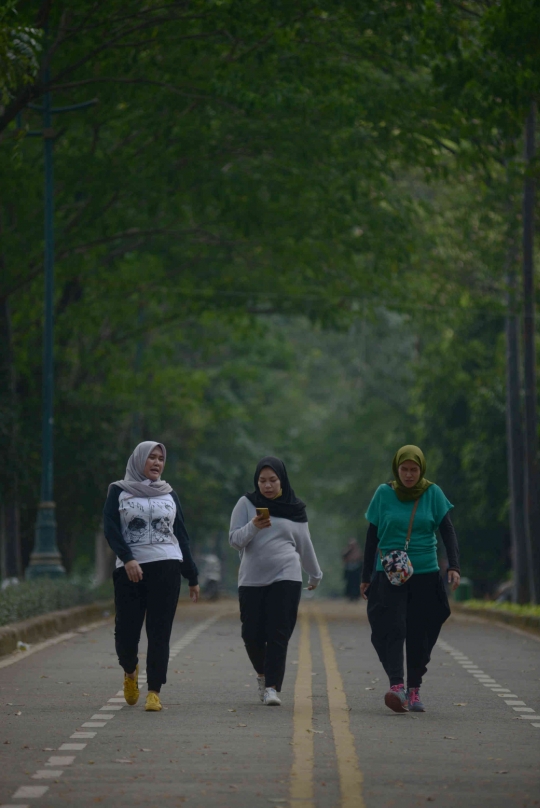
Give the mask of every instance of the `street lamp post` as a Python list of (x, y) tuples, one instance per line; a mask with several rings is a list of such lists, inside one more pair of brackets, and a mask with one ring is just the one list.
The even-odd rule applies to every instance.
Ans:
[[(96, 99), (80, 104), (57, 108), (51, 107), (51, 94), (48, 90), (44, 95), (42, 106), (28, 105), (42, 114), (43, 127), (41, 131), (27, 133), (32, 136), (42, 136), (44, 144), (44, 236), (45, 240), (44, 257), (45, 286), (44, 305), (42, 412), (42, 456), (41, 495), (35, 529), (35, 544), (26, 573), (26, 578), (49, 577), (59, 577), (65, 575), (56, 539), (55, 503), (53, 499), (54, 471), (53, 462), (54, 406), (54, 206), (53, 159), (54, 131), (52, 127), (52, 115), (88, 107), (96, 103)], [(45, 86), (49, 84), (49, 68), (44, 74)]]

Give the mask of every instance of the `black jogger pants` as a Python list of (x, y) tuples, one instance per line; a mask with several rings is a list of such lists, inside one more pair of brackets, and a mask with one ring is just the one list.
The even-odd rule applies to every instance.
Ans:
[(368, 590), (368, 601), (367, 612), (372, 631), (371, 640), (392, 685), (404, 683), (404, 642), (406, 647), (407, 673), (407, 687), (419, 687), (426, 672), (432, 649), (436, 642), (442, 625), (450, 614), (448, 600), (441, 574), (437, 572), (414, 575), (402, 586), (392, 585), (384, 572), (376, 572)]
[(116, 613), (115, 628), (116, 650), (120, 664), (126, 673), (132, 673), (138, 663), (138, 646), (143, 623), (146, 615), (146, 631), (148, 640), (147, 657), (147, 673), (148, 689), (160, 692), (161, 686), (165, 684), (169, 658), (169, 646), (172, 627), (180, 591), (181, 576), (180, 561), (170, 559), (140, 564), (143, 571), (143, 580), (136, 583), (129, 580), (124, 567), (117, 568), (113, 574)]
[(266, 686), (275, 688), (279, 693), (284, 677), (288, 643), (295, 627), (301, 594), (302, 582), (283, 580), (264, 586), (239, 586), (240, 615), (242, 626), (242, 635), (248, 655), (257, 673), (264, 674)]

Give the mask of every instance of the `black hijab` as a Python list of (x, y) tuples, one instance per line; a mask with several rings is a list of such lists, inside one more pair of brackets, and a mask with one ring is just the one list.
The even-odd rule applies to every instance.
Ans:
[[(285, 464), (277, 458), (272, 456), (266, 456), (258, 463), (254, 477), (255, 491), (244, 494), (256, 508), (264, 507), (268, 509), (271, 516), (283, 518), (296, 522), (308, 522), (305, 503), (296, 496), (290, 484)], [(279, 478), (281, 484), (282, 494), (275, 499), (266, 498), (260, 491), (258, 484), (259, 477), (262, 469), (267, 467), (271, 468)]]

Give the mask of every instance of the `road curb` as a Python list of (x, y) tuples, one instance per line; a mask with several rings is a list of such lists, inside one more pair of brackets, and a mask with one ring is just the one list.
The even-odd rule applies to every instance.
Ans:
[(106, 600), (40, 615), (26, 620), (0, 627), (0, 657), (7, 655), (16, 650), (19, 642), (30, 644), (45, 640), (51, 637), (99, 620), (114, 612), (114, 601)]
[(494, 608), (480, 608), (468, 607), (464, 604), (453, 602), (451, 605), (452, 611), (465, 615), (470, 615), (483, 618), (490, 621), (501, 623), (513, 626), (536, 634), (540, 634), (540, 617), (534, 616), (517, 615)]

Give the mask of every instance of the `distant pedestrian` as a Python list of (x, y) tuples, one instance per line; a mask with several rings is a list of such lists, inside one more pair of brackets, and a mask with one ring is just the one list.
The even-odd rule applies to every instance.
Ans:
[[(385, 696), (385, 704), (396, 712), (424, 712), (425, 708), (420, 698), (419, 689), (442, 625), (450, 614), (448, 599), (437, 561), (437, 529), (439, 529), (448, 557), (447, 577), (452, 589), (456, 589), (460, 581), (459, 552), (457, 538), (449, 513), (453, 507), (439, 487), (425, 479), (426, 463), (422, 451), (416, 446), (406, 445), (397, 452), (393, 461), (394, 481), (379, 486), (369, 506), (366, 516), (370, 523), (367, 533), (361, 589), (363, 597), (368, 600), (367, 610), (372, 632), (371, 639), (390, 681), (390, 689)], [(407, 691), (404, 686), (404, 643), (406, 648), (407, 670)], [(378, 550), (376, 571), (372, 574)]]
[(170, 636), (180, 591), (181, 575), (188, 579), (191, 599), (196, 602), (199, 596), (198, 573), (192, 557), (179, 498), (170, 485), (161, 479), (166, 457), (165, 445), (146, 440), (138, 445), (129, 459), (124, 479), (110, 484), (104, 511), (104, 533), (117, 558), (113, 576), (116, 612), (115, 635), (117, 656), (124, 671), (124, 696), (128, 704), (135, 705), (139, 699), (138, 676), (138, 647), (142, 626), (146, 616), (148, 694), (145, 707), (146, 711), (160, 711), (162, 707), (159, 696), (161, 686), (165, 684), (168, 665)]
[(356, 539), (351, 538), (345, 550), (342, 554), (344, 566), (345, 590), (345, 595), (349, 600), (353, 602), (360, 599), (360, 592), (361, 576), (363, 564), (363, 553)]
[(239, 594), (242, 635), (248, 655), (257, 675), (259, 696), (264, 705), (275, 706), (282, 704), (279, 697), (284, 676), (288, 643), (295, 626), (302, 588), (302, 567), (309, 574), (308, 589), (314, 590), (321, 581), (322, 575), (310, 537), (305, 504), (296, 496), (290, 484), (284, 463), (275, 457), (268, 456), (262, 459), (257, 466), (254, 477), (255, 490), (241, 497), (232, 513), (229, 537), (230, 545), (239, 551), (241, 560), (239, 574)]

